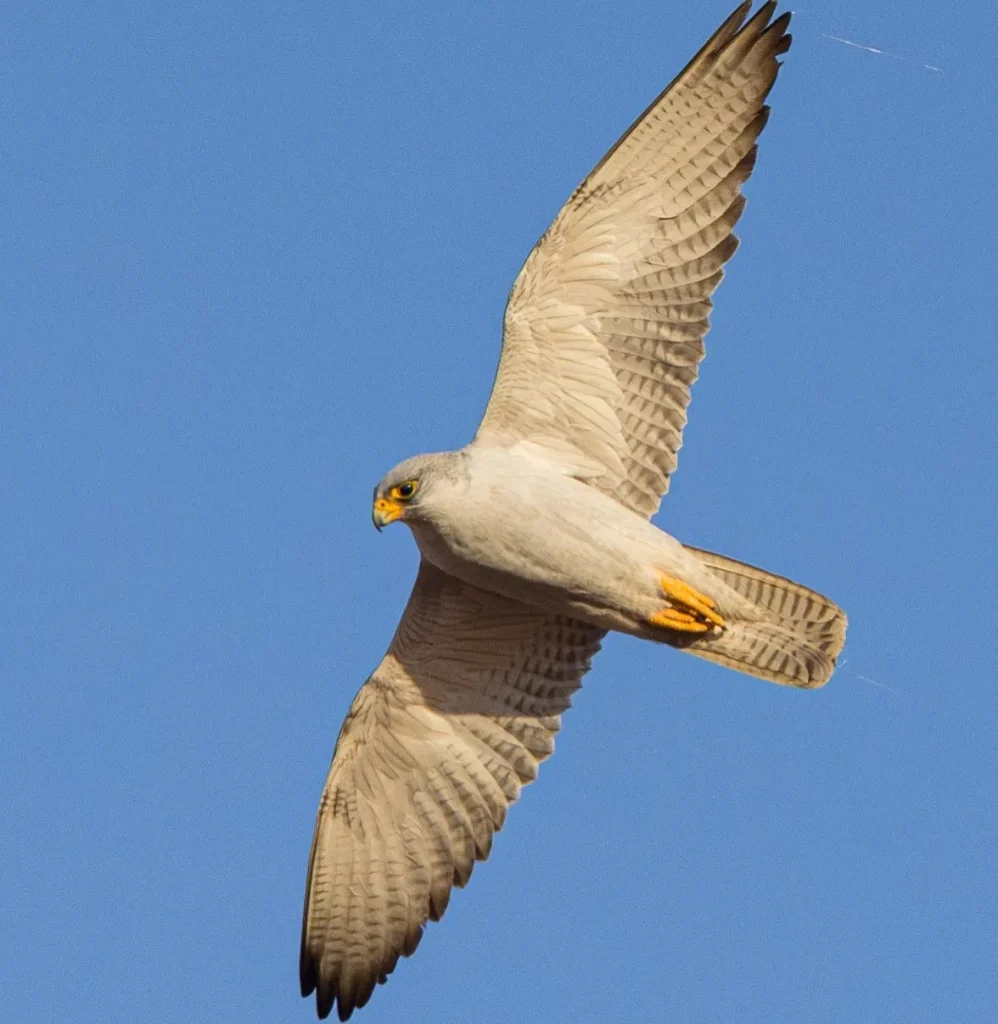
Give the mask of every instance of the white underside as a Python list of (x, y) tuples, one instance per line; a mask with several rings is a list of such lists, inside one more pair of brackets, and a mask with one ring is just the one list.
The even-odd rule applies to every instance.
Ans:
[(743, 607), (744, 602), (674, 538), (587, 483), (577, 480), (528, 445), (505, 449), (476, 448), (468, 447), (467, 474), (458, 482), (435, 485), (434, 500), (421, 509), (419, 521), (409, 522), (422, 555), (442, 570), (466, 582), (543, 609), (580, 618), (602, 627), (648, 636), (648, 618), (666, 606), (659, 585), (661, 574), (677, 577), (716, 600), (721, 611)]

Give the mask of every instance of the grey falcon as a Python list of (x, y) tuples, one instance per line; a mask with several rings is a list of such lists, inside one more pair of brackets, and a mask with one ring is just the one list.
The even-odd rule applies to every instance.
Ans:
[(499, 368), (487, 410), (473, 441), (460, 451), (416, 456), (390, 471), (374, 490), (373, 517), (379, 529), (397, 520), (411, 528), (422, 558), (414, 588), (387, 655), (358, 693), (342, 726), (319, 807), (308, 871), (300, 960), (302, 995), (315, 991), (320, 1019), (335, 1007), (344, 1021), (419, 943), (426, 922), (444, 914), (452, 887), (467, 884), (475, 861), (485, 859), (509, 807), (551, 752), (560, 720), (608, 629), (659, 642), (765, 680), (806, 689), (826, 683), (844, 643), (846, 617), (834, 603), (802, 585), (725, 557), (686, 546), (649, 522), (670, 485), (712, 305), (710, 298), (737, 243), (732, 231), (745, 205), (739, 187), (749, 178), (768, 111), (765, 101), (790, 42), (788, 12), (776, 18), (773, 1), (749, 18), (751, 0), (737, 9), (578, 187), (521, 268), (508, 300)]

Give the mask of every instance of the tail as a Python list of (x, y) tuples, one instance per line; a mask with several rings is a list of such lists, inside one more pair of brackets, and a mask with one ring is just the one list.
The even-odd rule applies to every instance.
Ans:
[(714, 553), (687, 547), (717, 577), (753, 605), (759, 616), (741, 621), (737, 615), (729, 618), (724, 632), (697, 640), (684, 648), (687, 652), (768, 681), (801, 688), (816, 688), (825, 684), (832, 675), (836, 660), (844, 645), (847, 620), (843, 611), (827, 598), (790, 580)]

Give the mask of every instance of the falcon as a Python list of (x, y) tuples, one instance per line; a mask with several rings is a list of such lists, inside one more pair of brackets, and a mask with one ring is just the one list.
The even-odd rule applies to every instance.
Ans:
[(441, 918), (453, 887), (467, 884), (475, 861), (485, 859), (509, 807), (552, 752), (561, 717), (609, 629), (668, 645), (758, 678), (803, 689), (827, 683), (845, 641), (846, 616), (834, 603), (799, 584), (720, 555), (687, 546), (650, 523), (674, 473), (715, 289), (738, 242), (732, 232), (745, 204), (739, 190), (750, 175), (769, 108), (764, 104), (790, 42), (788, 12), (776, 17), (772, 1), (750, 18), (750, 0), (733, 13), (580, 185), (527, 258), (508, 298), (499, 368), (485, 415), (472, 442), (458, 451), (416, 456), (393, 468), (374, 489), (373, 520), (378, 529), (399, 521), (410, 527), (422, 557), (415, 585), (387, 655), (359, 691), (341, 729), (317, 816), (308, 870), (300, 959), (301, 989), (324, 1019), (334, 1006), (344, 1021), (418, 944), (427, 921)]

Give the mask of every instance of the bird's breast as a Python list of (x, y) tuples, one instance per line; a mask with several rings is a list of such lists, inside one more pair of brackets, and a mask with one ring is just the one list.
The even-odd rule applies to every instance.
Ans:
[(644, 519), (590, 486), (563, 475), (532, 472), (532, 466), (520, 464), (507, 473), (490, 466), (490, 473), (472, 474), (464, 486), (441, 498), (423, 521), (411, 525), (422, 555), (442, 570), (470, 584), (539, 606), (560, 611), (578, 610), (578, 603), (619, 606), (631, 603), (636, 587), (643, 586), (653, 561), (661, 561), (663, 545), (679, 545)]

